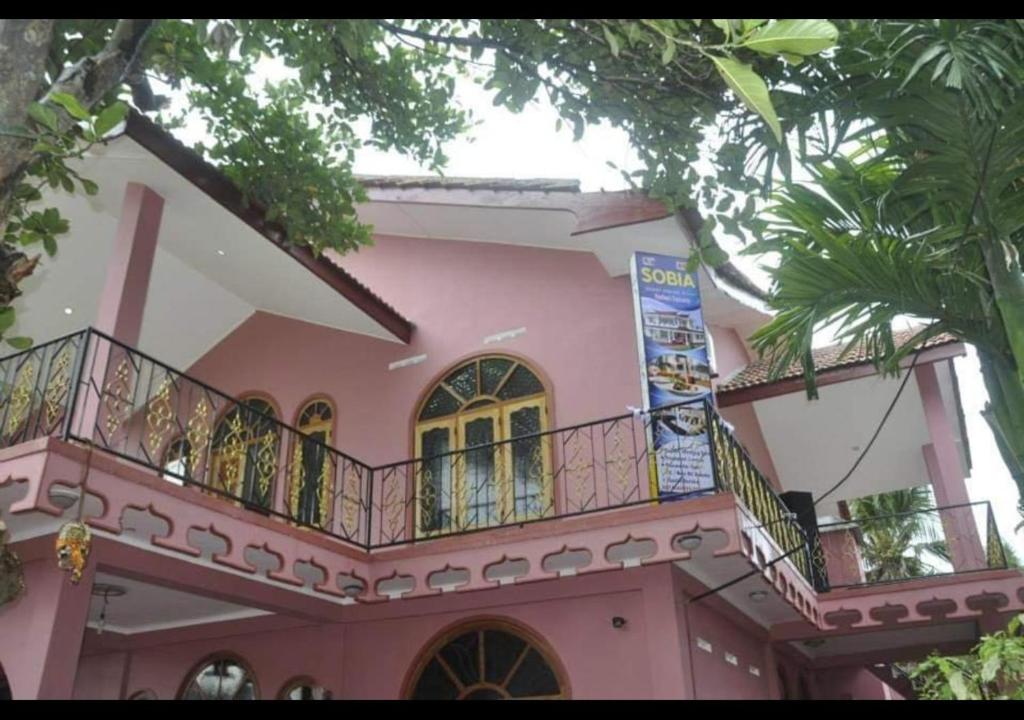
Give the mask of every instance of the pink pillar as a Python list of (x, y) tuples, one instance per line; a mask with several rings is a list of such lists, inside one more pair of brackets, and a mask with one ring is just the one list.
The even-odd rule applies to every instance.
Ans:
[(778, 671), (778, 664), (775, 652), (771, 642), (764, 642), (764, 671), (768, 694), (768, 699), (777, 700), (783, 699), (785, 690), (781, 687), (781, 683)]
[[(934, 365), (930, 363), (914, 368), (930, 437), (932, 442), (923, 447), (924, 458), (938, 507), (969, 504), (970, 501), (952, 427), (944, 406)], [(986, 557), (971, 507), (963, 507), (941, 512), (941, 518), (952, 558), (954, 570), (959, 571), (983, 569), (986, 565)]]
[(60, 570), (54, 555), (24, 563), (25, 591), (15, 602), (0, 609), (0, 660), (8, 679), (14, 699), (71, 699), (88, 612), (96, 560), (91, 557), (79, 584), (73, 586), (68, 573)]
[(850, 524), (824, 528), (820, 530), (819, 537), (826, 562), (826, 568), (830, 584), (834, 586), (855, 585), (865, 582), (861, 561), (860, 547), (854, 531), (856, 524)]
[(162, 197), (145, 185), (131, 182), (127, 185), (119, 224), (112, 254), (107, 269), (105, 284), (100, 300), (96, 328), (131, 346), (136, 346), (139, 339), (151, 271), (157, 243), (164, 201)]
[[(138, 345), (151, 272), (156, 250), (164, 199), (144, 184), (128, 182), (126, 188), (119, 224), (107, 268), (104, 287), (100, 297), (95, 328), (132, 348)], [(82, 380), (93, 389), (78, 407), (73, 423), (74, 433), (83, 439), (93, 439), (100, 430), (100, 393), (109, 385), (124, 355), (104, 340), (94, 337), (87, 372), (91, 376)], [(123, 380), (130, 386), (135, 381), (130, 375)]]

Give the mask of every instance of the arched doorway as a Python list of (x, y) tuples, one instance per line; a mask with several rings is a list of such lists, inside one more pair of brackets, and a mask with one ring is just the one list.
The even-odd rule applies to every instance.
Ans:
[(503, 355), (484, 355), (460, 363), (429, 388), (416, 413), (414, 456), (422, 459), (417, 469), (416, 529), (420, 536), (520, 522), (552, 514), (554, 502), (550, 439), (540, 434), (548, 429), (548, 394), (539, 374), (521, 359)]
[(206, 658), (194, 667), (186, 677), (181, 691), (178, 695), (179, 699), (192, 700), (249, 700), (258, 699), (259, 695), (255, 675), (247, 663), (235, 655), (224, 653)]
[(506, 620), (482, 619), (459, 624), (442, 632), (422, 650), (407, 680), (403, 696), (408, 699), (467, 700), (561, 699), (570, 697), (567, 675), (554, 653), (543, 639), (528, 629)]

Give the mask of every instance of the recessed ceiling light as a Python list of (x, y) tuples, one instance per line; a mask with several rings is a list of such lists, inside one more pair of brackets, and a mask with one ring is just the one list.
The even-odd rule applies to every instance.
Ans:
[(216, 251), (219, 256), (225, 256), (226, 254), (226, 252), (225, 251), (221, 249), (217, 249)]
[(751, 601), (756, 602), (762, 602), (767, 598), (768, 594), (765, 590), (756, 590), (749, 593), (749, 597)]
[(70, 307), (65, 307), (63, 310), (64, 314), (69, 315), (73, 314), (73, 309)]

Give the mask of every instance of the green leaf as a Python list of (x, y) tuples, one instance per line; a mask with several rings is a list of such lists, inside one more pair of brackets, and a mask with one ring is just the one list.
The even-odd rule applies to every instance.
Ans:
[(98, 193), (98, 185), (94, 181), (84, 178), (80, 178), (80, 182), (84, 191), (87, 195), (94, 196)]
[(128, 107), (124, 102), (118, 101), (109, 106), (99, 113), (94, 124), (94, 131), (98, 137), (102, 137), (116, 126), (123, 121), (128, 111)]
[(57, 245), (56, 240), (53, 235), (45, 235), (43, 238), (43, 245), (48, 256), (53, 257), (57, 251)]
[(667, 43), (662, 53), (661, 58), (662, 65), (668, 65), (674, 57), (676, 52), (676, 43), (671, 39), (667, 39)]
[(732, 28), (731, 24), (728, 19), (712, 19), (711, 22), (725, 33), (727, 39), (731, 39), (732, 32)]
[(59, 132), (58, 118), (55, 112), (51, 109), (36, 102), (29, 104), (28, 115), (38, 123), (55, 133)]
[(75, 97), (67, 93), (62, 93), (58, 92), (50, 95), (50, 99), (65, 109), (68, 114), (79, 120), (89, 120), (90, 114), (79, 102)]
[(602, 28), (605, 38), (609, 45), (611, 52), (614, 57), (618, 57), (620, 49), (619, 42), (615, 35), (611, 32), (607, 26), (602, 26)]
[(742, 41), (741, 45), (761, 53), (769, 54), (788, 53), (800, 55), (809, 55), (818, 53), (834, 45), (839, 34), (836, 26), (825, 20), (795, 19), (797, 20), (781, 20), (758, 28)]
[(13, 307), (7, 306), (9, 307), (0, 308), (0, 335), (12, 326), (15, 320), (15, 311)]
[(747, 107), (761, 116), (770, 127), (777, 141), (781, 143), (782, 139), (782, 133), (780, 124), (770, 99), (767, 87), (763, 80), (754, 72), (750, 65), (744, 64), (734, 59), (714, 56), (713, 60), (721, 76), (732, 90)]
[(744, 34), (762, 25), (767, 22), (767, 19), (742, 19), (742, 27)]
[(701, 250), (701, 256), (704, 262), (711, 267), (716, 268), (728, 262), (729, 258), (729, 254), (723, 249), (716, 244), (706, 247)]
[(19, 336), (9, 338), (5, 338), (6, 342), (12, 347), (18, 350), (25, 350), (31, 348), (34, 342), (31, 337)]

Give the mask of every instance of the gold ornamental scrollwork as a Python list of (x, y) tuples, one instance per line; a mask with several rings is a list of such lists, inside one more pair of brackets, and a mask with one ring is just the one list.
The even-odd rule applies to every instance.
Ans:
[(383, 514), (387, 523), (390, 539), (397, 539), (402, 514), (403, 504), (403, 500), (398, 495), (398, 482), (393, 482), (388, 485), (388, 489), (384, 494), (384, 501), (382, 505)]
[(292, 519), (299, 519), (300, 502), (304, 478), (303, 457), (303, 444), (300, 438), (295, 440), (292, 456), (289, 484), (289, 508)]
[(586, 463), (586, 449), (583, 444), (582, 437), (579, 431), (573, 431), (565, 445), (563, 451), (567, 457), (565, 462), (567, 478), (567, 484), (571, 484), (576, 501), (578, 510), (582, 510), (586, 504), (586, 500), (584, 496), (586, 483), (588, 476), (588, 470), (592, 467)]
[(346, 532), (351, 535), (357, 530), (357, 515), (359, 507), (359, 475), (350, 463), (346, 465), (346, 470), (343, 485), (344, 489), (343, 510), (343, 521)]
[(321, 465), (319, 478), (318, 519), (318, 523), (322, 529), (326, 529), (330, 523), (332, 515), (331, 511), (333, 503), (333, 493), (332, 474), (333, 466), (330, 453), (325, 450), (323, 461)]
[(5, 435), (11, 436), (18, 432), (26, 419), (32, 400), (32, 391), (35, 384), (36, 366), (30, 359), (23, 366), (19, 371), (11, 395), (8, 416), (5, 428)]
[(257, 484), (260, 499), (266, 498), (277, 470), (277, 435), (273, 430), (269, 430), (260, 438), (256, 461), (257, 477)]
[(70, 383), (70, 370), (74, 347), (67, 343), (54, 359), (49, 380), (44, 395), (46, 430), (49, 432), (53, 430), (58, 422), (63, 416)]
[(164, 379), (151, 399), (147, 410), (146, 423), (148, 428), (147, 441), (151, 456), (156, 454), (171, 431), (174, 414), (170, 399), (171, 391), (171, 379)]
[(629, 451), (630, 443), (624, 440), (623, 435), (625, 425), (616, 421), (616, 426), (612, 433), (612, 440), (610, 452), (610, 457), (606, 459), (613, 471), (613, 480), (619, 491), (619, 502), (624, 504), (628, 501), (630, 493), (630, 467), (634, 464), (634, 459)]
[(425, 531), (432, 523), (433, 518), (437, 508), (437, 492), (433, 482), (433, 472), (428, 468), (424, 466), (421, 471), (420, 490), (421, 529)]
[(195, 478), (207, 446), (211, 434), (212, 408), (204, 395), (197, 404), (187, 424), (186, 438), (188, 442), (188, 450), (186, 460), (186, 470), (190, 477)]
[(122, 356), (111, 378), (107, 383), (104, 389), (104, 402), (107, 412), (104, 426), (107, 432), (108, 439), (115, 434), (125, 419), (131, 404), (130, 374), (131, 368), (129, 360), (126, 356)]
[(223, 460), (224, 474), (222, 480), (222, 486), (226, 491), (235, 496), (240, 494), (242, 475), (242, 462), (245, 451), (245, 444), (243, 436), (245, 432), (240, 413), (236, 412), (232, 418), (227, 422), (228, 431), (223, 444)]

